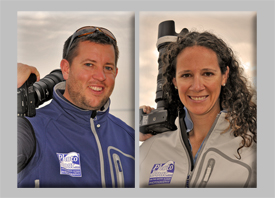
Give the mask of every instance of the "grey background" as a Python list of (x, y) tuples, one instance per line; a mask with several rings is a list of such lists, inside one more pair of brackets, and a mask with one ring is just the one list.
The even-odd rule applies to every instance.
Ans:
[[(274, 197), (274, 155), (274, 131), (275, 124), (274, 111), (274, 53), (275, 55), (274, 46), (274, 0), (267, 1), (263, 0), (253, 1), (172, 1), (102, 1), (10, 1), (1, 1), (1, 62), (0, 79), (1, 89), (0, 93), (1, 109), (1, 130), (0, 135), (1, 165), (1, 197)], [(17, 44), (17, 11), (100, 11), (135, 11), (135, 104), (135, 128), (138, 132), (138, 113), (139, 100), (138, 96), (139, 92), (139, 50), (139, 41), (138, 37), (139, 31), (139, 11), (253, 11), (257, 12), (257, 70), (258, 134), (258, 187), (255, 189), (142, 189), (138, 188), (138, 177), (136, 177), (136, 189), (17, 189), (16, 180), (16, 123), (16, 84)], [(138, 157), (136, 157), (136, 175), (138, 175)], [(136, 140), (136, 156), (138, 156), (138, 142)], [(136, 139), (138, 139), (138, 133), (136, 133)]]

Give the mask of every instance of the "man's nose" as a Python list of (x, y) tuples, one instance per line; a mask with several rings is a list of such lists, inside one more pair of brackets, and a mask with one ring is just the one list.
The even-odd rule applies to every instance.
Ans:
[(99, 80), (100, 81), (104, 81), (106, 78), (106, 76), (103, 68), (97, 68), (94, 73), (93, 76), (93, 78)]

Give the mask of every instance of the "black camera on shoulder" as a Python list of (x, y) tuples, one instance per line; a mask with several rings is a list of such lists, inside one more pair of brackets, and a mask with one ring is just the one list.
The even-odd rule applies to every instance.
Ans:
[(168, 106), (170, 105), (166, 96), (166, 93), (164, 93), (163, 88), (164, 79), (163, 76), (163, 63), (161, 59), (162, 54), (164, 54), (166, 50), (168, 45), (172, 42), (176, 42), (178, 35), (187, 34), (189, 29), (183, 28), (179, 34), (175, 32), (175, 24), (173, 20), (168, 21), (164, 21), (159, 24), (158, 35), (157, 48), (159, 52), (158, 65), (157, 88), (156, 93), (156, 97), (155, 101), (157, 104), (157, 108), (153, 110), (148, 114), (143, 113), (142, 109), (139, 110), (139, 118), (140, 116), (139, 124), (139, 128), (140, 132), (145, 134), (150, 133), (154, 135), (160, 133), (167, 131), (173, 131), (177, 129), (177, 127), (175, 124), (175, 120), (178, 116), (178, 112)]
[(45, 102), (51, 99), (52, 99), (53, 91), (53, 87), (58, 83), (64, 81), (62, 73), (60, 69), (56, 69), (42, 79), (38, 82), (36, 82), (36, 78), (37, 79), (35, 74), (31, 74), (27, 81), (19, 88), (17, 90), (17, 116), (23, 117), (25, 116), (32, 117), (36, 115), (36, 108), (43, 104)]

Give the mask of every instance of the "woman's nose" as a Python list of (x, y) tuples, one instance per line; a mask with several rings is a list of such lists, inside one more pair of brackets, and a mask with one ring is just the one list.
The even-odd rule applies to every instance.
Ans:
[(198, 76), (197, 76), (193, 78), (192, 84), (190, 88), (190, 90), (198, 92), (204, 90), (205, 86), (204, 88), (203, 80)]

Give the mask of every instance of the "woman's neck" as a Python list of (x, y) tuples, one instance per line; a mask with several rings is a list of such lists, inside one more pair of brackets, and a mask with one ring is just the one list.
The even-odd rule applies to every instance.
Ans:
[(193, 122), (193, 129), (190, 133), (189, 131), (189, 141), (192, 147), (192, 154), (194, 158), (195, 156), (198, 151), (200, 147), (200, 146), (207, 135), (216, 118), (216, 117), (219, 112), (215, 111), (206, 113), (208, 114), (202, 115), (195, 115), (190, 112), (189, 113), (190, 116)]
[(195, 139), (203, 141), (202, 140), (205, 138), (214, 122), (216, 118), (216, 117), (220, 111), (220, 109), (218, 109), (214, 111), (211, 111), (203, 115), (196, 115), (189, 112), (189, 114), (192, 120), (193, 124), (193, 129), (190, 135), (194, 137)]

